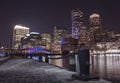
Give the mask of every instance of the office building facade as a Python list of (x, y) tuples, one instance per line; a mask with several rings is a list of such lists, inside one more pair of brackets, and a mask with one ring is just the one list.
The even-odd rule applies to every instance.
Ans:
[(89, 32), (89, 36), (91, 37), (89, 37), (91, 42), (94, 43), (96, 43), (102, 39), (100, 38), (102, 33), (103, 33), (102, 30), (103, 32), (102, 28), (102, 24), (100, 15), (96, 13), (92, 13), (94, 14), (90, 15), (89, 22), (89, 28), (90, 26)]
[(83, 24), (83, 12), (82, 11), (78, 9), (79, 10), (72, 10), (71, 14), (72, 24), (72, 37), (76, 39), (78, 39), (80, 35), (80, 28)]
[(102, 24), (100, 15), (96, 13), (92, 13), (94, 14), (90, 15), (89, 22), (90, 20), (90, 28), (93, 29), (101, 29), (102, 28)]
[(59, 52), (61, 52), (61, 50), (62, 38), (66, 38), (68, 35), (68, 30), (64, 28), (54, 27), (54, 44), (53, 48), (54, 46), (54, 51)]
[(42, 33), (41, 35), (42, 39), (42, 43), (45, 49), (51, 50), (51, 35), (47, 33)]
[(21, 38), (25, 36), (25, 35), (29, 33), (29, 28), (24, 26), (16, 25), (13, 30), (12, 44), (12, 48), (14, 49), (18, 49), (21, 48)]
[(41, 44), (42, 46), (42, 41), (41, 43), (42, 38), (40, 34), (37, 32), (31, 32), (28, 34), (26, 34), (26, 36), (21, 38), (21, 45), (22, 49), (31, 48), (38, 47), (42, 47)]

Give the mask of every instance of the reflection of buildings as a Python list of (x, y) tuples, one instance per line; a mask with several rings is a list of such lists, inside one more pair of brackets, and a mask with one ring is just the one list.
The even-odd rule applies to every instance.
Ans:
[(41, 45), (41, 39), (42, 39), (39, 33), (35, 32), (31, 32), (30, 34), (26, 34), (26, 36), (21, 38), (21, 45), (23, 49), (28, 48), (39, 46)]
[[(62, 48), (61, 46), (62, 42), (62, 38), (66, 38), (68, 35), (68, 30), (63, 28), (55, 27), (54, 28), (54, 40), (53, 38), (54, 41), (52, 47), (52, 51), (55, 53), (61, 53), (62, 51), (61, 47)], [(50, 62), (50, 63), (55, 65), (63, 67), (62, 66), (62, 59), (52, 59)], [(60, 55), (56, 56), (52, 56), (56, 58), (59, 57), (60, 57)]]
[(61, 51), (61, 45), (62, 41), (61, 40), (62, 38), (66, 38), (68, 35), (68, 30), (66, 29), (55, 27), (54, 30), (54, 41), (53, 45), (54, 43), (53, 49), (54, 47), (54, 52), (56, 52), (60, 53)]
[(42, 47), (43, 45), (45, 49), (51, 49), (51, 35), (46, 33), (42, 33), (44, 34), (41, 34), (42, 40), (42, 45), (43, 43)]
[(80, 28), (83, 24), (83, 12), (80, 11), (82, 10), (72, 10), (71, 14), (72, 22), (72, 37), (78, 39), (80, 35)]
[(25, 36), (25, 35), (29, 33), (29, 28), (23, 26), (17, 25), (16, 25), (13, 30), (13, 34), (12, 43), (12, 48), (16, 49), (20, 48), (21, 38)]
[[(64, 52), (73, 54), (73, 56), (67, 57), (62, 59), (62, 66), (67, 69), (71, 69), (71, 71), (73, 67), (73, 70), (75, 68), (75, 64), (74, 63), (75, 57), (74, 52), (76, 52), (76, 51), (78, 47), (77, 48), (78, 43), (78, 39), (73, 38), (73, 37), (70, 36), (66, 38), (62, 38), (62, 46), (61, 44), (63, 53), (66, 53)], [(72, 67), (72, 68), (70, 67), (71, 65)], [(72, 62), (73, 62), (73, 63), (72, 64)]]

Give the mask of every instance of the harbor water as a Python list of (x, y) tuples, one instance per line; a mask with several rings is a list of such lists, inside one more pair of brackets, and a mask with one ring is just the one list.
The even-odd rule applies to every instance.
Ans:
[[(103, 79), (108, 80), (113, 82), (111, 83), (120, 83), (120, 54), (100, 54), (98, 55), (94, 55), (90, 56), (90, 74), (94, 76), (95, 75), (96, 75)], [(67, 70), (69, 68), (72, 68), (69, 70), (76, 71), (75, 67), (76, 68), (75, 64), (76, 62), (75, 57), (70, 58), (65, 60), (63, 59), (57, 59), (49, 60), (49, 63), (60, 67), (65, 67), (67, 66)], [(34, 57), (32, 58), (38, 60), (38, 57)], [(68, 67), (68, 61), (70, 65)], [(43, 56), (43, 60), (44, 62), (44, 58)], [(67, 65), (66, 64), (67, 61)]]
[(112, 81), (112, 83), (120, 83), (120, 54), (101, 54), (99, 55), (94, 55), (90, 57), (90, 64), (91, 62), (90, 70), (92, 75), (99, 75), (101, 78)]

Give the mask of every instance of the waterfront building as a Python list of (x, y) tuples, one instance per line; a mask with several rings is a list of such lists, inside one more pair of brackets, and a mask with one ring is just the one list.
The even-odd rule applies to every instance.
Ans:
[(115, 41), (120, 41), (120, 34), (116, 34), (115, 39), (117, 40)]
[(46, 33), (42, 33), (41, 35), (42, 39), (42, 47), (43, 45), (45, 49), (47, 49), (51, 50), (51, 35)]
[(18, 49), (21, 48), (21, 38), (24, 37), (25, 37), (25, 35), (29, 33), (29, 28), (24, 26), (19, 25), (15, 25), (14, 29), (13, 30), (12, 44), (12, 48), (14, 49)]
[(56, 27), (54, 27), (54, 44), (53, 48), (55, 49), (52, 49), (56, 52), (59, 52), (60, 54), (61, 50), (61, 46), (62, 40), (60, 39), (65, 38), (68, 36), (68, 30), (64, 28)]
[(28, 34), (26, 34), (26, 36), (21, 38), (21, 45), (23, 49), (37, 47), (42, 47), (42, 41), (41, 43), (42, 38), (40, 34), (37, 32), (31, 32)]
[(81, 10), (77, 9), (78, 10), (72, 10), (71, 14), (72, 24), (72, 37), (78, 39), (80, 35), (80, 29), (83, 24), (83, 12)]
[(115, 33), (111, 31), (112, 32), (107, 32), (109, 39), (113, 38), (117, 35)]

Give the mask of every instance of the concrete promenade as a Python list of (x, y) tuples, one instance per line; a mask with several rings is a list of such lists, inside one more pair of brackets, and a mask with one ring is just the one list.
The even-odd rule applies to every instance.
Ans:
[(2, 63), (0, 66), (0, 83), (112, 83), (101, 79), (98, 81), (81, 81), (73, 79), (71, 77), (72, 74), (75, 74), (75, 72), (71, 72), (61, 68), (57, 67), (56, 66), (41, 62), (39, 62), (29, 59), (25, 59), (18, 58), (14, 59), (11, 59), (6, 62)]

